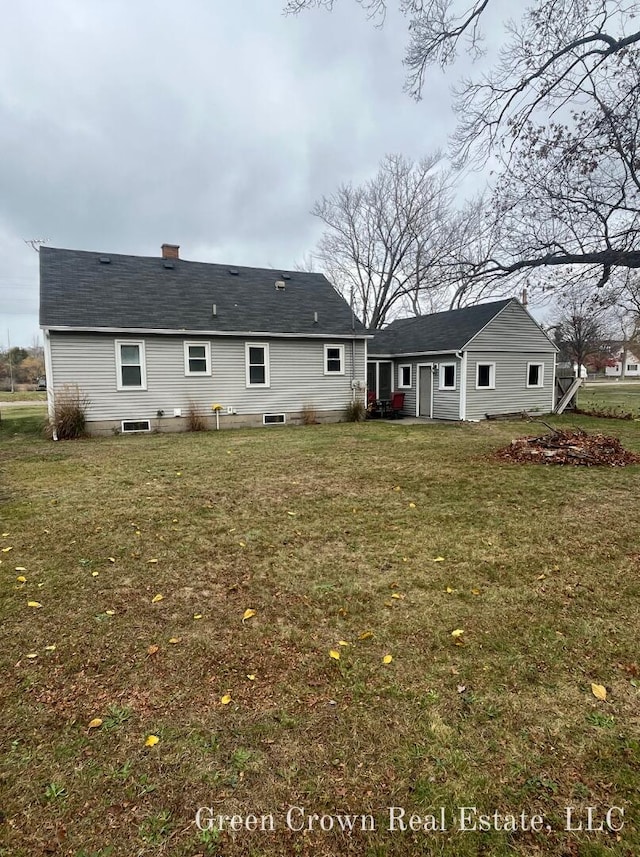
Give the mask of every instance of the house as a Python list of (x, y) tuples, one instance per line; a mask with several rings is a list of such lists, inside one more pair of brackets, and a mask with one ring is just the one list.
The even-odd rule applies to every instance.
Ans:
[(301, 421), (305, 409), (321, 421), (339, 420), (350, 400), (364, 398), (367, 333), (323, 274), (210, 264), (183, 260), (176, 245), (164, 245), (158, 258), (41, 247), (40, 254), (40, 323), (44, 333), (48, 399), (51, 416), (56, 394), (66, 385), (76, 385), (88, 399), (87, 427), (91, 434), (136, 431), (173, 431), (187, 428), (190, 409), (207, 417), (209, 427), (217, 423), (211, 406), (218, 405), (220, 426), (277, 424)]
[[(618, 347), (614, 351), (613, 357), (612, 361), (613, 365), (605, 367), (605, 374), (608, 377), (621, 378), (640, 378), (640, 358), (638, 354), (640, 350), (633, 345), (634, 351), (628, 345), (625, 349), (621, 343), (618, 343)], [(624, 374), (623, 371), (623, 360), (624, 362)]]
[(520, 302), (513, 298), (429, 315), (395, 321), (375, 335), (368, 349), (367, 376), (368, 387), (379, 399), (388, 399), (395, 390), (405, 392), (403, 414), (449, 420), (481, 420), (488, 416), (525, 411), (540, 414), (552, 412), (554, 407), (556, 347)]

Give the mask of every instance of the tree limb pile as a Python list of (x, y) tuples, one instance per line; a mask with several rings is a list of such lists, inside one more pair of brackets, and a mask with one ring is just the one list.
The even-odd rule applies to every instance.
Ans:
[(549, 465), (572, 465), (622, 467), (631, 464), (640, 463), (640, 455), (625, 450), (617, 438), (600, 434), (589, 434), (580, 429), (555, 430), (550, 434), (537, 437), (526, 437), (512, 440), (510, 445), (496, 452), (495, 457), (499, 459), (519, 463), (531, 462)]

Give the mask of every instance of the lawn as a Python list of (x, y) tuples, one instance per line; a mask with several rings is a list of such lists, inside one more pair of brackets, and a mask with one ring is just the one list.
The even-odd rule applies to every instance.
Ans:
[(633, 414), (635, 418), (640, 418), (640, 381), (626, 383), (604, 384), (592, 383), (580, 389), (578, 397), (578, 404), (581, 409), (611, 412), (611, 413), (620, 412)]
[(46, 402), (47, 395), (46, 392), (34, 391), (19, 391), (14, 393), (8, 392), (0, 392), (0, 404), (6, 402), (39, 401)]
[[(0, 581), (3, 671), (0, 716), (4, 794), (0, 854), (13, 857), (49, 854), (94, 857), (145, 855), (390, 855), (603, 857), (640, 854), (640, 667), (638, 663), (640, 469), (553, 468), (496, 463), (489, 454), (520, 434), (542, 430), (522, 422), (418, 426), (378, 423), (146, 436), (52, 443), (37, 435), (35, 416), (4, 417), (0, 429)], [(541, 831), (461, 832), (455, 824), (464, 805), (485, 813), (544, 815)], [(625, 825), (619, 832), (565, 831), (567, 805), (585, 826), (587, 807), (624, 807)], [(577, 424), (619, 435), (628, 448), (640, 451), (637, 423), (565, 417), (548, 419), (562, 426)], [(422, 816), (445, 814), (446, 831), (387, 830), (391, 806)], [(201, 832), (194, 822), (198, 807), (212, 807), (217, 816), (243, 816), (246, 826), (235, 832), (229, 819)], [(356, 820), (353, 834), (338, 831), (345, 814), (373, 817)], [(273, 830), (252, 830), (252, 814)]]

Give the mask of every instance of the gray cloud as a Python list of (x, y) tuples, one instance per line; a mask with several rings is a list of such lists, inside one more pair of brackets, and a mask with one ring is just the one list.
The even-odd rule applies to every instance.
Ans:
[(29, 343), (37, 329), (37, 258), (22, 239), (45, 236), (53, 246), (156, 255), (163, 241), (180, 243), (184, 258), (289, 268), (314, 246), (321, 228), (309, 213), (315, 199), (347, 180), (359, 181), (371, 174), (385, 152), (400, 151), (414, 157), (443, 146), (454, 124), (447, 81), (435, 73), (420, 104), (403, 94), (402, 54), (406, 36), (405, 21), (391, 13), (383, 29), (375, 29), (355, 3), (339, 4), (331, 15), (317, 11), (290, 18), (281, 15), (282, 0), (187, 0), (179, 5), (162, 0), (94, 0), (37, 0), (7, 6), (3, 13), (4, 50), (0, 60), (0, 239), (4, 254), (0, 278), (0, 342), (10, 326), (13, 342)]

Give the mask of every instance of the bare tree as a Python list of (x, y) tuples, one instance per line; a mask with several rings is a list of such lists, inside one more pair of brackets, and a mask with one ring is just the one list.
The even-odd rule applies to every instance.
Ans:
[(582, 367), (593, 357), (602, 353), (605, 349), (610, 336), (612, 320), (611, 316), (612, 302), (615, 298), (611, 293), (607, 295), (591, 290), (574, 287), (564, 293), (558, 300), (555, 311), (555, 319), (550, 328), (554, 334), (555, 341), (560, 349), (560, 359), (576, 364), (578, 377)]
[(442, 283), (435, 271), (447, 252), (450, 204), (450, 173), (440, 166), (441, 156), (438, 152), (416, 163), (398, 154), (384, 157), (377, 174), (363, 185), (343, 184), (336, 192), (314, 204), (313, 213), (327, 225), (314, 255), (338, 289), (352, 304), (367, 326), (379, 328), (394, 314), (400, 312), (419, 314), (432, 306), (431, 293), (442, 288)]

